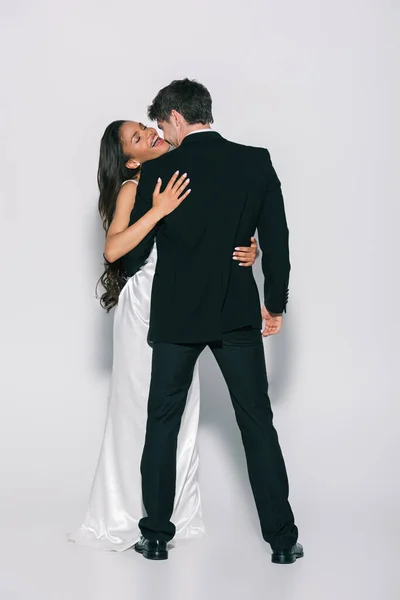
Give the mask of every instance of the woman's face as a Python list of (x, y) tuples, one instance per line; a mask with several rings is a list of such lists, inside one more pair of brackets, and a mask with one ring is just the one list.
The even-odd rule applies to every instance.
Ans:
[(154, 128), (147, 127), (141, 123), (131, 121), (127, 121), (121, 126), (120, 135), (124, 153), (131, 158), (126, 163), (127, 168), (134, 169), (145, 162), (156, 158), (169, 151), (169, 144), (162, 138), (160, 138), (157, 132)]

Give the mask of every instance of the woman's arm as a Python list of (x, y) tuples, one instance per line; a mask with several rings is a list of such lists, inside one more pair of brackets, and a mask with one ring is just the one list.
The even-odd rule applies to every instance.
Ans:
[(104, 255), (107, 261), (114, 262), (136, 247), (164, 216), (160, 208), (152, 208), (142, 217), (135, 223), (129, 227), (130, 215), (134, 207), (137, 189), (137, 185), (132, 182), (127, 182), (121, 189), (117, 198), (115, 214), (107, 234), (104, 251)]
[(153, 196), (153, 206), (139, 219), (129, 227), (130, 216), (135, 204), (137, 185), (132, 182), (127, 182), (121, 189), (117, 198), (115, 213), (106, 238), (104, 254), (107, 261), (114, 262), (138, 246), (159, 221), (175, 209), (187, 196), (191, 190), (185, 191), (188, 181), (186, 174), (178, 179), (176, 172), (163, 193), (160, 193), (161, 181), (157, 183)]

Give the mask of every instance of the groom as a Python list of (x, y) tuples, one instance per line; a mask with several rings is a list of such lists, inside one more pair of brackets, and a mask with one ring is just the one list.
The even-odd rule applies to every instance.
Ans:
[(143, 538), (134, 548), (148, 559), (168, 559), (167, 543), (175, 536), (175, 527), (171, 520), (175, 496), (177, 438), (196, 360), (207, 345), (213, 352), (228, 386), (245, 450), (249, 475), (264, 538), (272, 547), (272, 562), (291, 564), (303, 554), (288, 497), (288, 480), (270, 405), (261, 329), (262, 324), (258, 291), (251, 269), (244, 269), (232, 261), (231, 248), (248, 244), (256, 229), (263, 254), (262, 263), (265, 280), (262, 316), (265, 321), (264, 335), (279, 333), (288, 296), (289, 261), (288, 232), (280, 183), (267, 150), (244, 146), (228, 141), (209, 127), (213, 122), (211, 97), (207, 89), (198, 82), (186, 79), (173, 82), (158, 93), (148, 111), (150, 119), (156, 120), (165, 138), (178, 149), (143, 165), (134, 209), (131, 216), (131, 224), (151, 208), (153, 190), (158, 178), (167, 183), (174, 172), (189, 173), (191, 195), (172, 213), (134, 251), (138, 264), (144, 264), (156, 235), (158, 259), (153, 286), (149, 338), (153, 348), (152, 378), (149, 396), (147, 432), (141, 467), (144, 505), (147, 515), (139, 523)]

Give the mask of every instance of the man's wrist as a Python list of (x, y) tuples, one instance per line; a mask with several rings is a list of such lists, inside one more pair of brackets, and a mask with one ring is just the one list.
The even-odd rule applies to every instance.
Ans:
[(271, 317), (278, 317), (283, 315), (283, 314), (281, 311), (280, 313), (276, 312), (272, 312), (272, 311), (268, 309), (269, 308), (265, 305), (267, 310)]

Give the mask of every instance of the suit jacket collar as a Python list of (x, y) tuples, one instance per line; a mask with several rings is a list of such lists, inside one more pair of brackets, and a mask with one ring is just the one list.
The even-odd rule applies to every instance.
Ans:
[(203, 133), (194, 133), (196, 134), (186, 136), (182, 142), (180, 147), (185, 146), (191, 144), (200, 144), (206, 142), (212, 142), (218, 140), (223, 139), (221, 135), (214, 131), (208, 131)]

